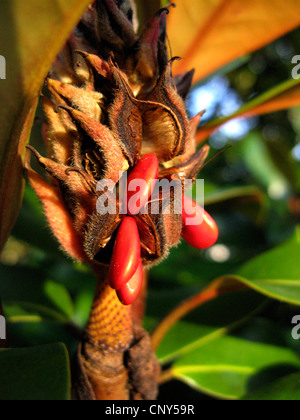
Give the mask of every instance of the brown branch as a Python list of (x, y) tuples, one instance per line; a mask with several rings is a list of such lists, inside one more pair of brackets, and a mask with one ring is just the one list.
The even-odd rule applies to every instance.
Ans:
[(163, 371), (160, 377), (159, 382), (160, 385), (164, 384), (174, 379), (174, 377), (172, 369), (168, 369), (168, 370)]
[[(140, 318), (143, 313), (144, 306), (141, 301), (135, 306), (125, 306), (120, 303), (114, 290), (108, 285), (107, 276), (107, 269), (99, 265), (95, 265), (94, 270), (98, 278), (98, 282), (93, 305), (83, 341), (81, 341), (73, 368), (73, 398), (81, 400), (128, 400), (155, 399), (157, 395), (160, 370), (159, 364), (152, 350), (150, 338), (140, 325)], [(146, 297), (144, 292), (142, 297)]]

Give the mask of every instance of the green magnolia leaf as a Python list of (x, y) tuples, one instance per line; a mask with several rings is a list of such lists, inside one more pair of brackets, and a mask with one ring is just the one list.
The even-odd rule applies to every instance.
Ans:
[(91, 0), (27, 0), (2, 0), (0, 4), (1, 26), (0, 51), (5, 58), (7, 66), (6, 72), (7, 80), (0, 80), (0, 101), (2, 105), (0, 119), (0, 227), (0, 250), (5, 243), (18, 214), (22, 198), (24, 183), (22, 173), (22, 161), (24, 154), (24, 147), (29, 138), (39, 94), (45, 78), (52, 63)]
[(68, 291), (64, 286), (51, 280), (47, 280), (44, 285), (45, 294), (54, 305), (64, 314), (71, 319), (74, 314), (74, 306), (72, 300)]
[(49, 401), (54, 400), (70, 400), (70, 382), (69, 359), (67, 351), (63, 344), (53, 344), (51, 345), (22, 349), (0, 350), (0, 370), (1, 374), (0, 389), (0, 400), (45, 400)]
[(296, 373), (283, 378), (257, 391), (250, 394), (241, 400), (255, 401), (253, 400), (274, 401), (300, 401), (300, 373)]
[(292, 350), (275, 345), (252, 342), (235, 337), (225, 336), (203, 345), (196, 350), (178, 359), (171, 369), (172, 378), (176, 378), (203, 392), (220, 398), (235, 399), (242, 398), (251, 388), (251, 383), (255, 383), (255, 379), (265, 373), (273, 373), (277, 370), (280, 372), (283, 368), (287, 370), (295, 370), (300, 368), (300, 360)]
[(171, 360), (179, 357), (195, 348), (215, 339), (220, 336), (225, 334), (231, 329), (244, 322), (260, 310), (264, 306), (265, 298), (258, 294), (247, 290), (221, 295), (216, 299), (205, 304), (192, 312), (187, 316), (178, 322), (168, 331), (156, 352), (157, 356), (161, 363), (167, 363)]
[(248, 286), (263, 294), (276, 299), (296, 305), (300, 305), (300, 267), (299, 263), (300, 247), (300, 233), (298, 228), (295, 236), (286, 243), (273, 250), (269, 251), (249, 262), (237, 273), (236, 280), (240, 280)]
[(88, 288), (90, 289), (85, 288), (79, 293), (78, 294), (74, 302), (75, 309), (74, 318), (73, 316), (74, 322), (78, 325), (83, 328), (86, 326), (90, 313), (93, 301), (95, 287), (93, 288)]

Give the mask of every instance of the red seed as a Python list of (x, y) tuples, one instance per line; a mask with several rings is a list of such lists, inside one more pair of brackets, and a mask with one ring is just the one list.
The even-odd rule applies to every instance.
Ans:
[[(156, 183), (152, 180), (157, 180), (159, 171), (159, 162), (157, 157), (153, 154), (148, 154), (143, 156), (132, 171), (128, 178), (127, 191), (127, 203), (128, 211), (127, 209), (129, 215), (134, 215), (138, 214), (148, 201), (152, 194)], [(131, 182), (136, 180), (140, 180), (144, 184), (140, 187)], [(129, 187), (133, 191), (129, 191)]]
[(140, 239), (136, 221), (130, 217), (126, 217), (122, 222), (117, 234), (111, 261), (108, 279), (109, 279), (109, 283), (112, 288), (117, 290), (122, 288), (125, 284), (129, 282), (134, 275), (139, 265), (141, 254)]
[(182, 236), (185, 241), (192, 246), (198, 249), (206, 249), (214, 245), (218, 239), (219, 233), (218, 227), (216, 223), (208, 213), (194, 201), (188, 197), (184, 196), (183, 199), (183, 206), (182, 217), (183, 225)]
[(143, 281), (143, 266), (141, 260), (140, 262), (137, 271), (129, 282), (119, 290), (117, 291), (117, 295), (120, 301), (123, 305), (130, 305), (136, 300), (140, 293), (142, 287)]

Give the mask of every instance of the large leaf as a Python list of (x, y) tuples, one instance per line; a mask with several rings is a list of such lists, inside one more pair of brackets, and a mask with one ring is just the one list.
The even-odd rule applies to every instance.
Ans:
[(289, 80), (279, 85), (265, 93), (255, 98), (243, 106), (237, 111), (231, 115), (214, 119), (199, 129), (197, 133), (197, 141), (199, 144), (206, 140), (209, 136), (226, 123), (237, 118), (249, 118), (255, 116), (269, 113), (293, 107), (300, 105), (300, 79), (298, 80)]
[(300, 373), (296, 373), (283, 378), (257, 391), (250, 394), (242, 399), (243, 400), (255, 401), (259, 400), (268, 401), (300, 401)]
[(50, 280), (47, 280), (44, 285), (45, 293), (48, 298), (56, 308), (62, 312), (66, 317), (71, 318), (74, 314), (74, 306), (72, 300), (68, 291), (65, 286)]
[(176, 71), (180, 72), (192, 68), (196, 69), (196, 80), (202, 79), (221, 67), (242, 56), (251, 53), (294, 29), (300, 25), (299, 4), (298, 0), (274, 0), (270, 1), (262, 0), (211, 0), (177, 0), (177, 9), (171, 13), (169, 20), (169, 27), (168, 31), (171, 42), (173, 54), (184, 58), (176, 67)]
[(70, 382), (69, 359), (65, 346), (62, 344), (54, 344), (45, 346), (22, 349), (0, 350), (0, 369), (1, 373), (0, 388), (0, 400), (45, 400), (49, 401), (54, 400), (70, 400)]
[(233, 399), (240, 398), (247, 393), (258, 376), (267, 371), (269, 376), (274, 375), (278, 372), (296, 370), (300, 367), (300, 361), (294, 352), (286, 348), (270, 344), (258, 343), (252, 342), (239, 338), (226, 336), (208, 343), (179, 359), (174, 365), (171, 370), (172, 376), (185, 382), (191, 386), (204, 392), (219, 397)]
[(5, 242), (16, 219), (21, 203), (23, 186), (22, 171), (22, 160), (24, 153), (24, 147), (29, 137), (39, 93), (51, 64), (87, 6), (91, 0), (1, 0), (0, 5), (1, 27), (0, 50), (7, 62), (7, 80), (0, 80), (0, 100), (1, 104), (0, 125), (0, 225), (0, 250)]
[(235, 278), (253, 289), (275, 299), (297, 305), (300, 305), (300, 266), (299, 262), (300, 248), (300, 233), (298, 229), (293, 239), (273, 250), (269, 251), (249, 262), (238, 272)]
[(248, 319), (264, 306), (266, 300), (263, 296), (247, 290), (225, 294), (195, 310), (171, 327), (165, 335), (156, 352), (157, 356), (161, 363), (167, 363), (171, 360), (179, 357), (207, 342), (214, 340), (218, 337), (225, 334), (230, 330)]

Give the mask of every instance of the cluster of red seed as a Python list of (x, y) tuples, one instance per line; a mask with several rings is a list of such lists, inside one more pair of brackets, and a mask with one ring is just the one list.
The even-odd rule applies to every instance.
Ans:
[[(137, 224), (133, 216), (138, 213), (144, 207), (151, 197), (154, 186), (152, 180), (158, 179), (159, 169), (159, 162), (157, 158), (154, 154), (147, 154), (140, 159), (128, 178), (128, 186), (134, 179), (141, 179), (146, 181), (145, 188), (139, 191), (137, 203), (136, 213), (132, 214), (128, 209), (128, 215), (123, 220), (117, 234), (110, 266), (109, 277), (109, 283), (112, 288), (116, 290), (119, 300), (125, 305), (130, 305), (136, 300), (141, 290), (143, 281), (143, 267), (141, 259), (141, 253), (140, 238)], [(182, 236), (185, 241), (192, 246), (198, 249), (205, 249), (214, 245), (218, 238), (218, 228), (215, 222), (208, 213), (190, 198), (183, 196), (182, 220), (183, 224)], [(137, 193), (127, 190), (127, 201), (129, 204), (131, 197)], [(188, 218), (194, 218), (193, 226), (187, 223)]]

